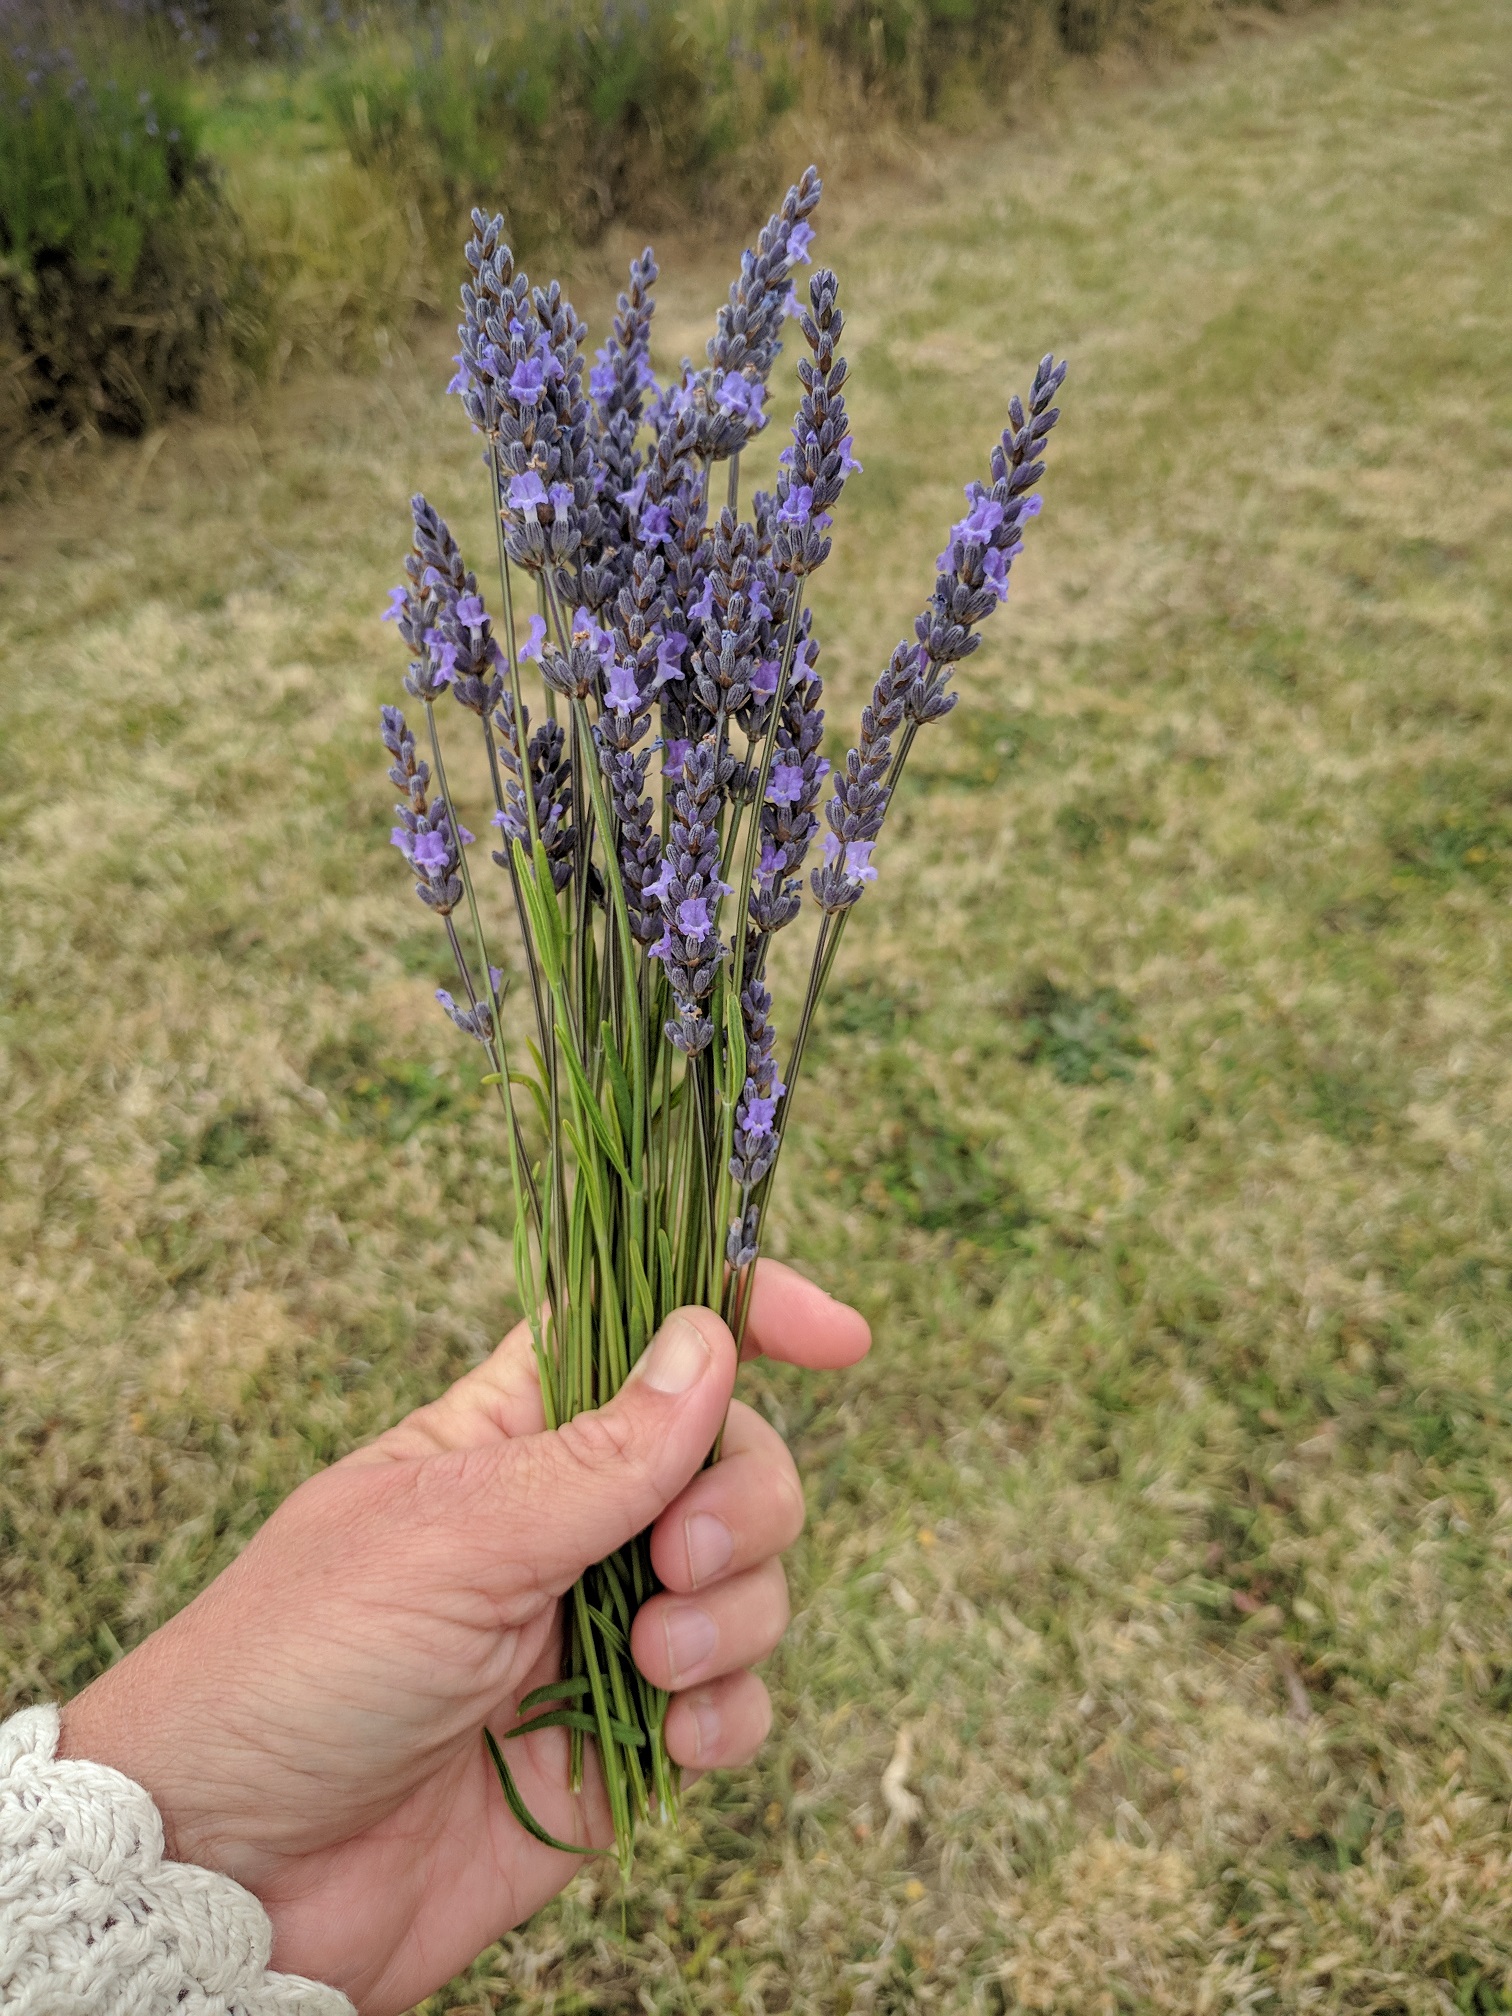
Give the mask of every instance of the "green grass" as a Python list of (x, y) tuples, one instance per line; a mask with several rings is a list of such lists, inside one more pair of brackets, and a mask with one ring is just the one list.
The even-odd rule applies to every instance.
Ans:
[[(1074, 359), (1043, 518), (994, 641), (964, 669), (962, 708), (921, 745), (821, 1031), (778, 1213), (778, 1246), (872, 1315), (878, 1347), (859, 1375), (750, 1381), (796, 1447), (811, 1497), (771, 1746), (757, 1767), (699, 1788), (682, 1832), (652, 1844), (626, 1900), (598, 1868), (433, 2004), (432, 2011), (1345, 2012), (1397, 2016), (1512, 2009), (1512, 1362), (1508, 1353), (1512, 750), (1508, 40), (1496, 0), (1425, 0), (1273, 27), (1137, 90), (1078, 84), (1017, 136), (935, 155), (910, 178), (837, 190), (821, 243), (847, 279), (860, 480), (819, 600), (839, 725), (907, 622), (989, 420), (1051, 342)], [(441, 343), (368, 379), (299, 382), (234, 426), (185, 425), (0, 523), (7, 744), (4, 1259), (11, 1330), (0, 1385), (0, 1644), (8, 1705), (76, 1688), (200, 1586), (296, 1480), (478, 1358), (510, 1316), (506, 1189), (473, 1065), (431, 1003), (435, 954), (389, 852), (374, 712), (399, 670), (376, 616), (422, 482), (476, 544), (486, 531), (474, 444), (441, 399)], [(661, 361), (694, 348), (731, 260), (670, 247)], [(922, 1818), (890, 1829), (879, 1781), (905, 1730)], [(601, 324), (608, 268), (595, 258), (575, 288)]]

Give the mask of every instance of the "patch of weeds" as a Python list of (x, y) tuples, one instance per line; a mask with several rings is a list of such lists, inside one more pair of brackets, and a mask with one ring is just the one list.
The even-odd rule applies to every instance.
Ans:
[(975, 712), (969, 706), (959, 709), (950, 734), (931, 743), (932, 761), (922, 766), (915, 760), (910, 772), (911, 781), (929, 788), (973, 792), (993, 789), (1030, 743), (1044, 732), (1035, 718), (1024, 713)]
[(1046, 1064), (1063, 1084), (1082, 1085), (1132, 1077), (1134, 1066), (1147, 1047), (1135, 1029), (1133, 1004), (1115, 988), (1103, 987), (1080, 996), (1042, 974), (1030, 979), (1008, 1011), (1022, 1029), (1017, 1053), (1025, 1062)]
[(1029, 1205), (1013, 1176), (995, 1166), (984, 1141), (955, 1122), (932, 1091), (915, 1089), (890, 1096), (889, 1105), (896, 1116), (855, 1159), (860, 1170), (859, 1201), (875, 1210), (898, 1216), (923, 1231), (947, 1233), (978, 1248), (1000, 1249), (1034, 1221)]
[(1353, 1147), (1372, 1140), (1394, 1117), (1393, 1107), (1376, 1075), (1361, 1067), (1357, 1060), (1336, 1052), (1324, 1051), (1306, 1067), (1301, 1113), (1333, 1138)]
[(455, 984), (455, 966), (445, 951), (444, 943), (438, 944), (436, 933), (432, 930), (410, 932), (394, 944), (393, 951), (402, 969), (407, 975), (422, 977), (444, 986)]
[(1486, 885), (1501, 887), (1512, 877), (1512, 780), (1495, 780), (1468, 766), (1425, 774), (1420, 787), (1422, 802), (1418, 811), (1391, 824), (1386, 836), (1400, 877), (1441, 882), (1467, 877)]
[(1112, 794), (1087, 793), (1069, 800), (1059, 808), (1055, 816), (1055, 829), (1065, 846), (1076, 856), (1085, 856), (1127, 839), (1131, 833), (1146, 826), (1148, 819), (1144, 807), (1126, 793)]
[(473, 1092), (452, 1076), (416, 1059), (383, 1057), (381, 1036), (370, 1024), (358, 1023), (345, 1038), (327, 1040), (313, 1055), (308, 1072), (309, 1083), (325, 1094), (346, 1125), (356, 1132), (395, 1142), (406, 1140), (423, 1126), (447, 1120), (472, 1103)]
[(916, 999), (912, 988), (891, 991), (872, 978), (860, 975), (842, 981), (830, 990), (817, 1016), (816, 1033), (822, 1037), (863, 1035), (889, 1040), (903, 1034), (917, 1014)]
[(273, 1144), (263, 1116), (253, 1109), (238, 1108), (216, 1116), (192, 1140), (180, 1135), (171, 1136), (158, 1160), (158, 1180), (168, 1182), (193, 1166), (227, 1173), (248, 1159), (269, 1153)]

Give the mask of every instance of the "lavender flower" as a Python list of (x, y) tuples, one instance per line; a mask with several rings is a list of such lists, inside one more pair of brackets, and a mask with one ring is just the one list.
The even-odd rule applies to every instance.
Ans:
[[(505, 804), (490, 819), (509, 841), (520, 841), (528, 850), (531, 844), (530, 815), (524, 795), (527, 768), (534, 802), (537, 831), (546, 852), (556, 890), (565, 887), (572, 870), (571, 793), (571, 763), (561, 725), (553, 721), (544, 722), (530, 735), (528, 709), (522, 708), (523, 726), (528, 741), (524, 760), (521, 753), (522, 736), (515, 719), (514, 696), (507, 689), (501, 696), (493, 718), (499, 738)], [(499, 867), (508, 867), (508, 852), (494, 851), (491, 857)]]
[(707, 348), (711, 367), (702, 390), (705, 416), (700, 447), (709, 459), (721, 459), (739, 451), (763, 423), (761, 402), (766, 380), (779, 353), (792, 264), (806, 258), (813, 231), (807, 221), (821, 198), (822, 182), (810, 166), (760, 233), (755, 248), (743, 253), (740, 273), (719, 313), (715, 333)]
[(824, 534), (848, 476), (861, 468), (854, 458), (842, 388), (849, 371), (845, 360), (835, 353), (845, 323), (837, 304), (838, 282), (831, 270), (820, 268), (812, 278), (809, 289), (812, 312), (801, 316), (801, 326), (813, 358), (800, 360), (798, 370), (805, 391), (792, 428), (792, 446), (783, 453), (772, 522), (772, 556), (779, 573), (796, 576), (812, 573), (827, 558), (831, 543)]
[(747, 903), (748, 918), (754, 937), (747, 942), (746, 971), (759, 970), (765, 954), (764, 940), (793, 920), (801, 906), (801, 869), (819, 824), (815, 809), (830, 765), (820, 754), (823, 736), (822, 682), (814, 666), (818, 648), (805, 636), (797, 646), (776, 739), (773, 765), (761, 814), (760, 853)]
[[(812, 872), (812, 887), (822, 907), (833, 914), (854, 904), (877, 873), (870, 861), (907, 743), (919, 727), (946, 715), (958, 697), (947, 690), (949, 667), (979, 647), (979, 625), (1006, 596), (1008, 567), (1021, 548), (1020, 532), (1039, 511), (1039, 499), (1028, 494), (1046, 469), (1040, 452), (1060, 413), (1050, 403), (1064, 378), (1067, 366), (1046, 354), (1036, 371), (1028, 416), (1016, 394), (1010, 403), (1010, 427), (990, 455), (992, 486), (972, 485), (966, 493), (972, 510), (952, 530), (931, 601), (915, 622), (916, 643), (900, 642), (863, 712), (860, 737), (825, 809), (829, 826), (823, 866)], [(893, 739), (907, 725), (902, 750), (894, 751)]]
[(474, 836), (461, 826), (454, 827), (445, 804), (428, 804), (429, 768), (417, 755), (414, 739), (400, 709), (385, 706), (381, 718), (382, 739), (393, 760), (389, 775), (406, 800), (395, 808), (397, 821), (390, 838), (416, 873), (416, 895), (436, 914), (447, 918), (463, 896), (458, 845), (470, 844)]
[(747, 1076), (737, 1109), (730, 1173), (746, 1193), (765, 1176), (775, 1159), (778, 1142), (775, 1124), (776, 1111), (786, 1089), (777, 1076), (775, 1058), (775, 1031), (771, 1018), (772, 996), (760, 980), (751, 980), (740, 996), (745, 1031)]
[(718, 897), (731, 892), (720, 878), (717, 835), (719, 760), (712, 737), (699, 742), (684, 759), (680, 784), (675, 793), (670, 836), (660, 878), (644, 892), (656, 899), (664, 924), (663, 936), (650, 948), (650, 956), (663, 962), (672, 990), (677, 1015), (665, 1025), (665, 1034), (677, 1049), (691, 1056), (707, 1047), (715, 1032), (705, 1008), (719, 964), (728, 951), (716, 933), (713, 913)]

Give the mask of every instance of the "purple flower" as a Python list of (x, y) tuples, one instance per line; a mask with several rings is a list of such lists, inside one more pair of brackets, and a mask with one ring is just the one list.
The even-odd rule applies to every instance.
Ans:
[(532, 468), (511, 477), (507, 492), (507, 501), (514, 509), (525, 510), (548, 502), (546, 488), (539, 473)]
[(773, 764), (766, 794), (768, 802), (775, 804), (798, 804), (803, 792), (804, 776), (801, 764)]
[(541, 357), (532, 354), (515, 365), (509, 380), (509, 390), (512, 397), (521, 405), (532, 406), (538, 404), (543, 396), (545, 387), (545, 364)]
[(804, 219), (794, 225), (788, 237), (786, 247), (786, 258), (789, 265), (810, 263), (808, 249), (815, 235), (813, 227)]
[(839, 443), (840, 464), (839, 473), (843, 478), (854, 474), (864, 473), (863, 467), (852, 453), (853, 443), (853, 436), (847, 433)]
[(742, 1124), (746, 1134), (757, 1139), (763, 1139), (770, 1135), (778, 1103), (778, 1096), (763, 1098), (752, 1092), (745, 1099), (742, 1111)]
[(592, 397), (598, 402), (607, 401), (614, 392), (616, 384), (616, 373), (610, 344), (606, 343), (595, 352), (595, 363), (589, 373), (589, 387)]
[(670, 891), (674, 877), (673, 868), (670, 860), (664, 857), (662, 861), (659, 875), (652, 881), (645, 884), (642, 892), (644, 897), (662, 901)]
[(647, 545), (653, 545), (666, 541), (671, 537), (670, 506), (664, 503), (644, 505), (641, 509), (638, 524), (641, 541)]
[(797, 319), (804, 312), (795, 287), (790, 285), (783, 302), (783, 312), (786, 317)]
[(447, 990), (438, 988), (435, 992), (435, 1000), (455, 1019), (458, 1013), (453, 996)]
[(448, 849), (441, 832), (425, 832), (416, 837), (409, 857), (416, 866), (429, 872), (441, 873), (448, 866)]
[(724, 379), (715, 396), (715, 402), (719, 409), (730, 416), (742, 419), (749, 423), (753, 430), (758, 430), (764, 423), (761, 384), (740, 374), (732, 374)]
[(459, 354), (452, 359), (458, 368), (446, 389), (448, 394), (461, 394), (467, 392), (472, 386), (472, 375), (465, 363), (464, 357)]
[(663, 776), (670, 779), (681, 778), (688, 755), (693, 745), (691, 738), (669, 738), (664, 744)]
[(677, 905), (676, 918), (679, 930), (687, 937), (701, 938), (711, 930), (710, 899), (704, 896), (686, 898)]
[(812, 515), (813, 503), (813, 490), (811, 485), (801, 484), (790, 489), (778, 512), (779, 522), (796, 525), (806, 524)]
[(391, 829), (391, 844), (398, 848), (407, 860), (413, 860), (413, 851), (414, 837), (407, 828), (396, 826)]
[(750, 682), (753, 691), (764, 696), (771, 696), (777, 692), (780, 673), (779, 660), (767, 658), (759, 661), (752, 672)]
[(455, 677), (459, 652), (458, 644), (444, 638), (438, 631), (431, 629), (425, 633), (425, 641), (431, 648), (435, 678), (439, 684), (450, 684)]
[(534, 613), (530, 616), (526, 640), (519, 645), (517, 655), (520, 660), (539, 663), (547, 637), (547, 627), (540, 613)]
[(470, 628), (480, 628), (486, 620), (485, 608), (480, 596), (475, 593), (469, 593), (459, 598), (455, 605), (455, 615), (457, 620)]
[(747, 590), (748, 620), (761, 621), (769, 619), (772, 613), (766, 598), (766, 586), (761, 576), (757, 574), (752, 577)]
[(393, 587), (389, 592), (388, 606), (380, 619), (381, 623), (399, 622), (404, 614), (408, 600), (409, 590), (406, 585)]
[(572, 624), (572, 640), (574, 644), (587, 645), (607, 669), (613, 657), (613, 639), (609, 632), (598, 624), (587, 606), (579, 606), (574, 612)]
[(714, 585), (712, 575), (708, 575), (705, 579), (699, 596), (689, 609), (689, 615), (710, 623), (714, 617)]
[(682, 657), (688, 642), (686, 635), (678, 630), (662, 635), (657, 641), (655, 659), (657, 668), (653, 684), (656, 688), (681, 676)]
[(615, 660), (607, 666), (606, 698), (608, 706), (618, 713), (632, 712), (638, 707), (640, 700), (634, 667)]
[(814, 642), (805, 636), (798, 644), (794, 652), (791, 671), (791, 682), (795, 685), (806, 684), (818, 675), (813, 661), (816, 649)]
[[(869, 861), (875, 842), (870, 840), (852, 840), (844, 844), (844, 873), (849, 880), (859, 883), (876, 881), (878, 872)], [(832, 865), (841, 852), (841, 844), (832, 831), (825, 834), (823, 851), (826, 865)]]
[(967, 491), (972, 507), (967, 517), (953, 531), (953, 537), (959, 537), (985, 544), (1003, 521), (1004, 506), (986, 493), (973, 496)]
[(986, 585), (994, 592), (999, 603), (1006, 601), (1008, 594), (1008, 555), (1003, 549), (989, 548), (983, 558), (982, 569)]
[(565, 522), (567, 515), (574, 506), (575, 500), (572, 485), (565, 483), (554, 483), (549, 489), (549, 501), (555, 520), (559, 522)]

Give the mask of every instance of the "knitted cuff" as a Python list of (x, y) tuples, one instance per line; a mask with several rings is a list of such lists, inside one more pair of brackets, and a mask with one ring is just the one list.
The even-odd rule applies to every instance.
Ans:
[(119, 1771), (84, 1760), (58, 1760), (59, 1710), (48, 1706), (22, 1711), (0, 1725), (0, 2008), (9, 2016), (355, 2016), (347, 1996), (330, 1986), (267, 1971), (273, 1934), (258, 1899), (229, 1878), (194, 1865), (165, 1860), (162, 1821), (148, 1793)]

